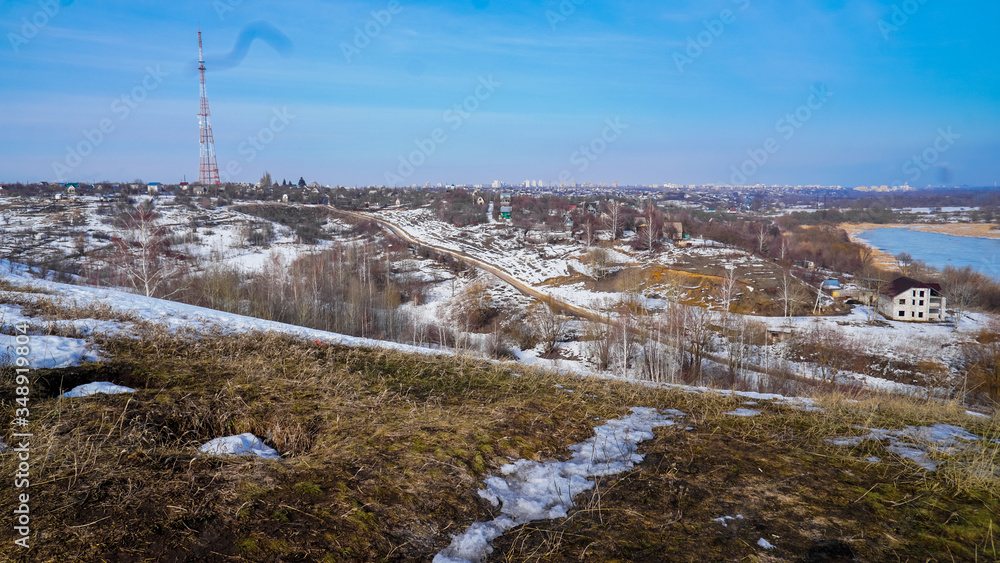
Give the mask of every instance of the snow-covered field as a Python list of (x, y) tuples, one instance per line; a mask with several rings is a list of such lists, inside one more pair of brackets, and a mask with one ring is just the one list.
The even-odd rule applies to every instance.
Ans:
[[(268, 244), (260, 247), (250, 246), (247, 241), (247, 225), (270, 222), (223, 207), (201, 208), (182, 205), (172, 196), (137, 196), (136, 201), (152, 201), (162, 223), (174, 237), (196, 240), (175, 246), (174, 250), (194, 258), (196, 265), (222, 264), (237, 267), (245, 271), (257, 271), (277, 259), (286, 265), (301, 254), (315, 251), (328, 243), (321, 240), (317, 245), (301, 244), (292, 229), (276, 223), (270, 223), (276, 238)], [(46, 202), (31, 198), (4, 199), (0, 212), (0, 253), (9, 256), (18, 249), (28, 249), (32, 259), (37, 261), (59, 258), (78, 265), (80, 252), (90, 252), (107, 246), (109, 239), (120, 234), (110, 219), (110, 204), (100, 198), (86, 196), (58, 202)], [(331, 217), (326, 224), (327, 231), (336, 232), (349, 227)]]

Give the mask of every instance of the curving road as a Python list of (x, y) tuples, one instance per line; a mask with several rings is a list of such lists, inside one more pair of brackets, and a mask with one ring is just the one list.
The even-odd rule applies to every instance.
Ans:
[[(514, 277), (494, 264), (489, 263), (460, 251), (456, 251), (419, 240), (397, 225), (376, 215), (339, 209), (331, 205), (326, 205), (330, 211), (364, 221), (374, 221), (383, 226), (408, 243), (418, 247), (426, 248), (438, 253), (449, 255), (467, 264), (491, 273), (510, 285), (524, 295), (541, 300), (551, 307), (564, 313), (597, 322), (607, 322), (607, 318), (589, 309), (569, 303), (546, 294)], [(810, 385), (820, 385), (826, 382), (815, 379), (804, 377), (787, 371), (750, 364), (744, 364), (745, 369), (764, 375), (791, 380)], [(701, 352), (700, 357), (725, 365), (729, 363), (728, 358), (714, 354), (708, 354)], [(659, 335), (658, 342), (670, 344), (666, 336)], [(637, 335), (641, 333), (637, 328), (632, 331)]]

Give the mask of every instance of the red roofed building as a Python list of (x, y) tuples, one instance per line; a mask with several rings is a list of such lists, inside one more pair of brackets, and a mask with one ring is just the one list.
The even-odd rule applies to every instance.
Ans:
[(920, 322), (942, 321), (945, 317), (946, 298), (942, 295), (940, 285), (935, 283), (928, 283), (904, 276), (896, 278), (882, 291), (879, 300), (879, 311), (891, 320)]

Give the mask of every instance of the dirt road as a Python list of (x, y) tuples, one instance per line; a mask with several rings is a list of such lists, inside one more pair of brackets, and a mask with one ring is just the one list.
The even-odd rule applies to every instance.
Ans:
[[(491, 273), (526, 296), (541, 300), (562, 313), (597, 322), (608, 322), (606, 317), (591, 310), (571, 304), (546, 294), (514, 277), (495, 265), (461, 252), (445, 248), (419, 240), (397, 225), (377, 215), (344, 210), (331, 206), (326, 206), (330, 211), (363, 221), (375, 221), (409, 244), (431, 250), (438, 253), (448, 255), (469, 265)], [(749, 364), (743, 366), (750, 371), (777, 378), (791, 380), (814, 386), (824, 383), (815, 379), (803, 377), (786, 371)], [(702, 353), (701, 357), (724, 365), (728, 364), (728, 359), (720, 355)], [(639, 329), (632, 329), (638, 335)]]

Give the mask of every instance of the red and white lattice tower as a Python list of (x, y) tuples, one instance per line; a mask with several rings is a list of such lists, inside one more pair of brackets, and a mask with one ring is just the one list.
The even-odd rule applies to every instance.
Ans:
[(200, 158), (199, 183), (206, 185), (220, 185), (220, 178), (217, 163), (206, 87), (205, 72), (206, 68), (202, 48), (202, 39), (200, 28), (198, 32), (199, 52), (200, 94), (200, 111), (198, 115), (200, 128)]

